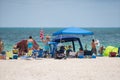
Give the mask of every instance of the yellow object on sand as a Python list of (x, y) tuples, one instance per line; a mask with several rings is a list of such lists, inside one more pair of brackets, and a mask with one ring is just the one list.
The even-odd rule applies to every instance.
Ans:
[(13, 55), (11, 51), (7, 51), (6, 54), (6, 59), (14, 58), (13, 57)]
[(103, 56), (109, 56), (110, 54), (110, 52), (116, 52), (118, 55), (118, 48), (113, 46), (107, 46), (103, 54)]
[(12, 49), (13, 53), (18, 54), (18, 49), (13, 49), (13, 51)]
[(27, 56), (32, 56), (32, 51), (34, 50), (29, 50), (27, 54)]

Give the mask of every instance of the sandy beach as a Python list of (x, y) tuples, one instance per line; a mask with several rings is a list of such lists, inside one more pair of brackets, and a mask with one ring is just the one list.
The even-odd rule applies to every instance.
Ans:
[(0, 80), (119, 80), (120, 74), (120, 58), (101, 57), (100, 57), (95, 58), (97, 59), (82, 59), (72, 58), (64, 60), (65, 59), (60, 60), (54, 59), (46, 59), (42, 58), (38, 60), (33, 59), (29, 60), (0, 60)]

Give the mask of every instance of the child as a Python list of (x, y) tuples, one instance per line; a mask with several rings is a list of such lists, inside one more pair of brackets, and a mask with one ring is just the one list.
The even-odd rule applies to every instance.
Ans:
[(71, 50), (72, 46), (70, 45), (69, 45), (67, 50), (66, 51), (66, 56), (68, 57), (70, 52), (72, 52), (72, 48)]
[(81, 58), (79, 57), (84, 57), (84, 52), (82, 48), (79, 48), (79, 50), (76, 54), (76, 57)]
[(103, 52), (105, 49), (103, 45), (99, 48), (99, 51), (98, 51), (101, 56), (103, 55)]

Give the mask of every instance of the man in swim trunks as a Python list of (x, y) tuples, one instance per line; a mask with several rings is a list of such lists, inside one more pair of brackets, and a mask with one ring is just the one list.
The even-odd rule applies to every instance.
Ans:
[(97, 53), (96, 44), (94, 39), (93, 38), (91, 44), (92, 50), (91, 48), (92, 53), (98, 54)]

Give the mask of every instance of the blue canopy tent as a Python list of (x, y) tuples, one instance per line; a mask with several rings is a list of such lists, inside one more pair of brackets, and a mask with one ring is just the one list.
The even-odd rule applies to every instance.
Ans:
[[(57, 36), (61, 35), (84, 35), (82, 36), (89, 35), (93, 35), (94, 33), (90, 31), (76, 27), (68, 27), (70, 28), (65, 28), (56, 32), (55, 32), (51, 35), (55, 36), (59, 35)], [(58, 41), (57, 41), (57, 37), (56, 40), (52, 39), (54, 40), (52, 41), (59, 42), (63, 41), (61, 40), (67, 40), (65, 42), (70, 41), (71, 41), (73, 45), (73, 49), (75, 52), (75, 48), (74, 41), (78, 40), (80, 47), (83, 49), (81, 42), (79, 38), (76, 39), (75, 37), (70, 37), (66, 36), (66, 38), (63, 37), (63, 36), (59, 36), (61, 37), (58, 37), (59, 38)], [(68, 38), (69, 39), (67, 39), (67, 38)]]
[(55, 32), (51, 35), (55, 36), (58, 35), (68, 34), (71, 35), (69, 34), (81, 35), (85, 36), (86, 35), (93, 35), (94, 33), (90, 31), (76, 27), (68, 27), (70, 28), (65, 28), (56, 32)]

